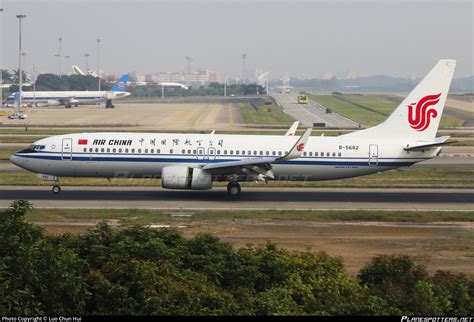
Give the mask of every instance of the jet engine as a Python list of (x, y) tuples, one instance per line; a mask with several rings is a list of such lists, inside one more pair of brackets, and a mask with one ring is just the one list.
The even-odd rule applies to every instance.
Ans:
[(49, 100), (45, 103), (36, 103), (36, 106), (40, 107), (55, 106), (59, 106), (61, 103), (59, 101), (55, 100)]
[(169, 189), (182, 189), (203, 190), (207, 190), (212, 188), (212, 177), (210, 173), (204, 170), (197, 168), (191, 168), (183, 166), (167, 166), (162, 169), (162, 176), (161, 174), (162, 182), (162, 187)]

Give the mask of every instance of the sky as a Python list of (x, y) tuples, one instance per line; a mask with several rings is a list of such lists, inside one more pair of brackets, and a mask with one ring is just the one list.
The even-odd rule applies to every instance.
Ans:
[(339, 75), (350, 73), (355, 76), (386, 75), (401, 77), (420, 77), (426, 74), (439, 59), (446, 58), (458, 59), (455, 78), (473, 75), (473, 2), (469, 0), (438, 1), (420, 0), (391, 0), (363, 1), (353, 0), (277, 1), (223, 0), (219, 1), (199, 0), (192, 1), (98, 0), (0, 0), (0, 8), (5, 9), (0, 15), (1, 65), (9, 69), (18, 68), (19, 22), (15, 15), (22, 14), (27, 16), (22, 22), (22, 41), (26, 70), (31, 72), (33, 64), (38, 72), (58, 72), (58, 38), (62, 37), (62, 55), (72, 57), (62, 66), (75, 64), (84, 69), (87, 61), (83, 54), (89, 53), (89, 68), (97, 68), (97, 39), (100, 39), (100, 68), (109, 74), (135, 71), (142, 73), (184, 70), (186, 56), (191, 57), (193, 69), (217, 69), (237, 78), (242, 75), (242, 54), (246, 53), (245, 67), (248, 78), (258, 69), (270, 72), (270, 78), (276, 79), (288, 74), (293, 77), (315, 78), (329, 72)]

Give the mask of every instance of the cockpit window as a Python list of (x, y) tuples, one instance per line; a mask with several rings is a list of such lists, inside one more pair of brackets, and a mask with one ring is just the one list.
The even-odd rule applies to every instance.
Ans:
[(22, 150), (17, 153), (35, 153), (41, 150), (43, 150), (45, 149), (45, 145), (31, 145), (25, 149)]

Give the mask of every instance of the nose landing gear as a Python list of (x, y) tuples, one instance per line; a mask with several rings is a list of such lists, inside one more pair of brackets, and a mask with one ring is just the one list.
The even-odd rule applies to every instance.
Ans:
[(59, 183), (59, 178), (56, 178), (55, 184), (52, 188), (52, 192), (55, 194), (59, 194), (61, 192), (60, 181)]
[(237, 182), (229, 182), (228, 187), (227, 185), (227, 190), (229, 195), (234, 198), (238, 197), (241, 192), (241, 187), (239, 183)]
[(61, 191), (61, 187), (58, 185), (54, 185), (52, 188), (52, 192), (56, 194), (59, 194)]

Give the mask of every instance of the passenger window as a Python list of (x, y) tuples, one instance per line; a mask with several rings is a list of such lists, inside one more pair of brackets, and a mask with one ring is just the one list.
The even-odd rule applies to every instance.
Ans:
[(257, 151), (254, 151), (254, 155), (257, 155)]
[(189, 148), (188, 150), (188, 154), (191, 154), (191, 150)]
[(259, 154), (262, 155), (263, 155), (263, 151), (259, 151)]
[(227, 150), (224, 150), (224, 155), (227, 155)]
[(321, 152), (321, 157), (324, 157), (324, 152)]
[(93, 149), (91, 148), (89, 148), (89, 152), (93, 152)]
[(339, 151), (338, 156), (341, 157), (341, 152), (340, 153)]
[(135, 149), (131, 149), (131, 153), (135, 153)]
[(250, 156), (252, 154), (250, 150), (249, 149), (248, 154)]
[(333, 151), (332, 156), (335, 157), (336, 155), (335, 151), (334, 153)]
[(269, 155), (269, 151), (266, 151), (266, 155), (268, 156)]
[(230, 150), (230, 155), (234, 154), (233, 153), (233, 150)]
[(220, 150), (217, 150), (217, 154), (219, 155), (220, 154)]
[(83, 151), (86, 152), (87, 152), (87, 148), (84, 148)]
[(275, 151), (272, 151), (272, 155), (275, 156), (276, 155)]
[(317, 157), (318, 156), (318, 152), (315, 152), (315, 156)]
[(116, 149), (114, 147), (112, 151), (113, 151), (114, 154), (116, 151)]
[(306, 156), (307, 154), (307, 152), (303, 152), (303, 156)]
[(118, 151), (120, 152), (118, 153), (122, 153), (122, 149), (120, 147)]
[(110, 152), (110, 148), (107, 148), (107, 152), (109, 153)]
[(160, 149), (157, 149), (157, 153), (159, 154), (160, 153)]
[(128, 153), (129, 151), (128, 147), (126, 150), (125, 148), (125, 153)]
[(104, 152), (104, 148), (101, 148), (101, 152), (103, 153)]
[(96, 153), (100, 151), (99, 150), (98, 148), (95, 148), (95, 151)]
[(309, 156), (312, 156), (313, 153), (311, 152), (309, 152)]
[(145, 149), (145, 153), (148, 153), (148, 149)]
[(194, 148), (193, 153), (194, 154), (196, 154), (196, 150)]
[(184, 150), (186, 149), (182, 149), (182, 154), (185, 154), (186, 151)]
[(168, 150), (170, 151), (170, 154), (173, 154), (173, 149)]
[(280, 151), (278, 151), (278, 155), (281, 156), (282, 152)]
[(326, 156), (329, 157), (330, 155), (329, 151), (328, 153), (327, 151)]
[(141, 149), (138, 149), (138, 153), (141, 153)]
[(154, 153), (154, 149), (151, 149), (150, 152), (152, 155)]
[(237, 150), (235, 154), (238, 155), (239, 155), (239, 150)]

